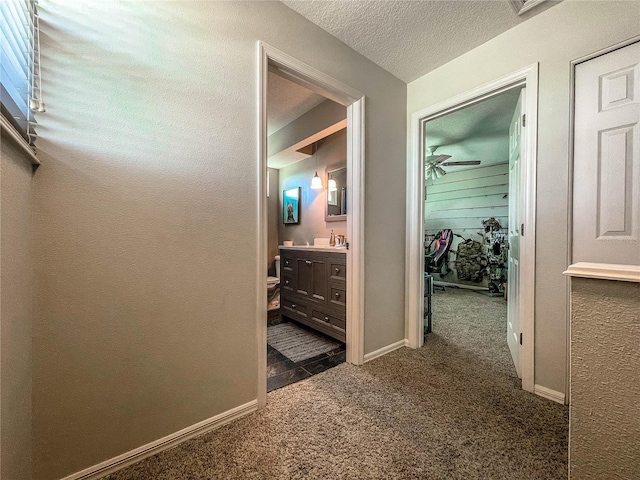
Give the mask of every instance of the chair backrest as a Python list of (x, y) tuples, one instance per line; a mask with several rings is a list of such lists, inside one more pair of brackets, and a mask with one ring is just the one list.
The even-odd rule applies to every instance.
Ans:
[(453, 239), (453, 231), (450, 229), (442, 229), (437, 235), (435, 239), (435, 244), (436, 248), (434, 253), (432, 255), (427, 269), (433, 271), (438, 271), (447, 257), (451, 247)]

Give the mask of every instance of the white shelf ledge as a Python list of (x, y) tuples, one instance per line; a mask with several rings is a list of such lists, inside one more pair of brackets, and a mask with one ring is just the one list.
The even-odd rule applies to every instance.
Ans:
[(570, 265), (568, 269), (562, 274), (573, 277), (590, 278), (608, 280), (634, 282), (640, 282), (640, 265), (626, 265), (581, 262)]

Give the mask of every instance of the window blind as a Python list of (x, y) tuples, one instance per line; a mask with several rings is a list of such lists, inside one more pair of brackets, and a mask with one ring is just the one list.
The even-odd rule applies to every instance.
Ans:
[(33, 147), (36, 136), (35, 112), (45, 112), (45, 106), (42, 100), (40, 77), (39, 24), (37, 9), (37, 0), (0, 0), (0, 101), (2, 114), (29, 144)]

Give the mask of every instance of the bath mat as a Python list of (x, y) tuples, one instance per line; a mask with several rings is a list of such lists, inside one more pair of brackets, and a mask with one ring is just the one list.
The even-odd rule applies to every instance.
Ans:
[(288, 322), (267, 327), (267, 343), (291, 360), (296, 363), (301, 361), (330, 351), (342, 345), (338, 341), (332, 340), (304, 329), (292, 323)]

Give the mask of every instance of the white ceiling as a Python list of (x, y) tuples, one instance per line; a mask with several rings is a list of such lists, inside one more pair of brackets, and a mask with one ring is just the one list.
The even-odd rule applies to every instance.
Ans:
[(398, 78), (408, 83), (483, 43), (558, 2), (548, 1), (522, 16), (516, 14), (507, 0), (419, 0), (413, 1), (391, 0), (382, 1), (360, 0), (282, 0), (286, 5), (394, 75)]
[[(481, 160), (481, 166), (505, 162), (508, 158), (508, 132), (521, 89), (516, 88), (465, 108), (427, 122), (425, 126), (427, 147), (437, 146), (436, 154), (447, 154), (452, 156), (451, 161)], [(477, 167), (447, 166), (446, 171), (460, 170)]]
[(267, 134), (271, 135), (316, 106), (326, 100), (326, 98), (313, 92), (306, 88), (282, 77), (274, 73), (268, 72), (267, 107)]
[(487, 136), (508, 131), (521, 88), (515, 88), (501, 94), (427, 122), (426, 124), (428, 146), (449, 145), (471, 137)]

